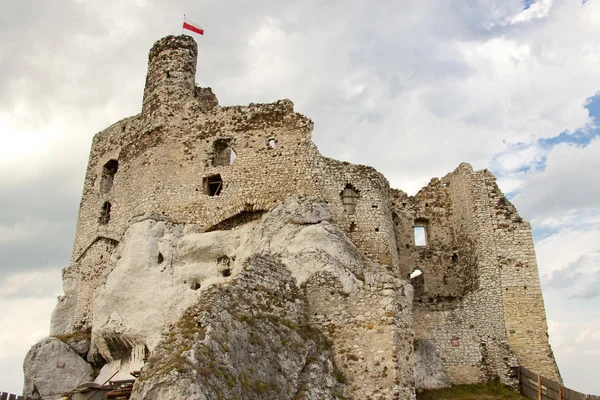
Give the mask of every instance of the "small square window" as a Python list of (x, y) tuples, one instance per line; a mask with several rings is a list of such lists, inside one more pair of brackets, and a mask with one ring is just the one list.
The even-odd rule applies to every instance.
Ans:
[(205, 193), (209, 196), (218, 196), (221, 192), (223, 186), (223, 182), (220, 175), (218, 174), (203, 178), (203, 181)]

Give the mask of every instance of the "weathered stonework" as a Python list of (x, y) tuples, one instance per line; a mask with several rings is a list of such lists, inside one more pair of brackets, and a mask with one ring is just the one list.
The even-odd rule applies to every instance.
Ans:
[[(550, 378), (561, 379), (548, 343), (546, 319), (530, 227), (499, 190), (491, 173), (463, 164), (442, 179), (435, 178), (414, 197), (390, 188), (386, 178), (372, 168), (324, 158), (311, 141), (312, 121), (295, 111), (290, 100), (221, 108), (211, 89), (195, 86), (197, 46), (190, 36), (171, 36), (159, 40), (151, 49), (141, 114), (120, 121), (94, 136), (84, 185), (71, 264), (63, 273), (65, 295), (60, 298), (52, 319), (51, 335), (87, 334), (92, 340), (87, 360), (106, 374), (144, 364), (154, 356), (171, 357), (168, 352), (179, 346), (185, 354), (176, 354), (172, 370), (151, 360), (133, 394), (139, 398), (165, 398), (176, 393), (169, 386), (182, 379), (193, 398), (213, 398), (217, 395), (251, 398), (264, 390), (263, 398), (340, 398), (363, 399), (414, 398), (413, 348), (419, 341), (430, 346), (421, 360), (434, 359), (442, 377), (435, 384), (476, 382), (498, 377), (507, 384), (515, 383), (510, 368), (521, 364)], [(297, 349), (285, 351), (291, 361), (273, 361), (275, 344), (254, 343), (256, 351), (247, 352), (238, 343), (234, 354), (215, 347), (214, 341), (244, 341), (254, 328), (283, 346), (291, 340)], [(166, 309), (173, 313), (159, 318), (148, 309), (153, 299), (147, 293), (128, 297), (126, 291), (141, 282), (151, 288), (165, 278)], [(229, 357), (237, 356), (240, 369), (258, 351), (273, 380), (257, 371), (234, 371)], [(216, 361), (237, 379), (203, 379)], [(414, 227), (424, 228), (426, 240), (422, 246), (415, 242)], [(284, 300), (280, 309), (265, 306), (279, 296)], [(120, 306), (145, 309), (111, 310), (111, 298)], [(253, 386), (242, 383), (242, 377), (263, 383)], [(143, 377), (159, 374), (156, 386)], [(409, 275), (418, 268), (423, 274), (410, 280)], [(325, 344), (320, 356), (309, 356)], [(262, 280), (251, 274), (259, 270)]]

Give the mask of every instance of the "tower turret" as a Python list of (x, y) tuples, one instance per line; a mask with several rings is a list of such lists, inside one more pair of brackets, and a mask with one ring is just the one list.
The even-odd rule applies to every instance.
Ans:
[(143, 99), (142, 114), (145, 119), (154, 119), (168, 117), (181, 111), (186, 100), (194, 96), (195, 88), (195, 76), (197, 60), (197, 45), (193, 38), (186, 35), (174, 36), (170, 35), (161, 39), (154, 44), (149, 54), (148, 68)]

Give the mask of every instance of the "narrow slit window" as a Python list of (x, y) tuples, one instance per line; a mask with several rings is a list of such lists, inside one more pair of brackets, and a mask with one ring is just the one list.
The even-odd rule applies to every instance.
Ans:
[(414, 236), (415, 246), (427, 246), (426, 230), (424, 226), (414, 226)]
[(101, 181), (100, 188), (101, 192), (105, 194), (109, 192), (113, 186), (114, 178), (118, 170), (118, 160), (112, 159), (106, 163), (103, 167), (101, 175)]
[(100, 212), (99, 223), (102, 224), (106, 224), (108, 223), (110, 219), (111, 207), (111, 203), (109, 202), (105, 202), (102, 207)]
[(209, 196), (216, 196), (220, 195), (223, 185), (222, 177), (218, 174), (204, 178), (204, 185), (205, 193)]
[(358, 192), (351, 184), (347, 184), (346, 186), (340, 195), (341, 196), (342, 204), (346, 213), (350, 215), (354, 214), (355, 210), (358, 200)]

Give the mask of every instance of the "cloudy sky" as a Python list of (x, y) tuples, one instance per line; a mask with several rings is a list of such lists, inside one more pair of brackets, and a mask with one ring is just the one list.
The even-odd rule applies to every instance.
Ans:
[(431, 0), (423, 1), (357, 0), (248, 1), (212, 0), (107, 0), (92, 2), (70, 0), (3, 0), (0, 6), (0, 364), (0, 390), (18, 392), (22, 389), (21, 361), (30, 346), (48, 333), (50, 313), (61, 290), (60, 269), (68, 265), (89, 147), (94, 134), (119, 119), (140, 112), (148, 49), (163, 35), (180, 33), (183, 13), (200, 24), (207, 33), (199, 39), (198, 84), (212, 87), (223, 106), (290, 98), (297, 109), (315, 121), (314, 141), (326, 156), (377, 167), (394, 186), (413, 194), (432, 177), (445, 175), (465, 160), (478, 169), (489, 168), (498, 176), (500, 186), (516, 204), (522, 216), (532, 222), (549, 323), (551, 343), (566, 384), (576, 390), (599, 394), (598, 365), (600, 358), (600, 62), (600, 0)]

